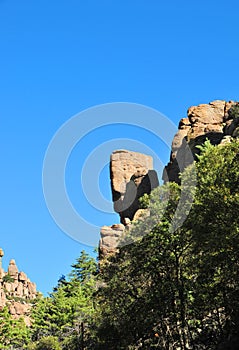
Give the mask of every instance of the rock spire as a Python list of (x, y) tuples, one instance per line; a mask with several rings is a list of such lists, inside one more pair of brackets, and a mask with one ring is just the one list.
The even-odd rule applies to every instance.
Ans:
[(101, 237), (99, 249), (100, 255), (101, 258), (116, 251), (117, 244), (119, 239), (123, 234), (125, 230), (135, 218), (136, 216), (139, 217), (139, 200), (145, 193), (148, 194), (159, 184), (157, 174), (153, 168), (153, 160), (151, 156), (127, 150), (116, 150), (111, 154), (110, 161), (110, 177), (111, 181), (112, 197), (114, 205), (114, 210), (119, 214), (121, 223), (110, 226), (103, 226), (101, 229)]
[[(11, 259), (6, 273), (0, 265), (0, 310), (7, 306), (13, 318), (23, 317), (27, 325), (30, 325), (30, 316), (31, 302), (35, 299), (37, 295), (36, 284), (30, 281), (30, 280), (24, 272), (19, 271), (17, 266), (15, 260)], [(2, 249), (0, 249), (0, 263), (4, 254)]]

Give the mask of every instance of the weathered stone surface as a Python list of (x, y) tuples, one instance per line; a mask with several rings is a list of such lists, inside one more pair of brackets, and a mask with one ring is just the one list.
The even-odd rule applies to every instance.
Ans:
[(12, 278), (17, 279), (18, 277), (18, 269), (17, 267), (14, 259), (12, 259), (9, 264), (8, 269), (8, 273)]
[(24, 272), (20, 272), (18, 276), (18, 280), (21, 282), (27, 281), (27, 279), (28, 279), (26, 274)]
[(37, 292), (36, 288), (36, 284), (32, 282), (28, 281), (27, 285), (29, 293), (31, 299), (34, 299)]
[[(101, 258), (116, 252), (119, 239), (130, 230), (131, 222), (142, 219), (150, 213), (139, 209), (139, 198), (145, 193), (149, 194), (153, 188), (158, 187), (158, 180), (157, 175), (153, 169), (152, 157), (134, 152), (124, 150), (114, 151), (111, 156), (110, 169), (112, 195), (114, 203), (114, 209), (119, 214), (122, 225), (118, 227), (114, 225), (109, 227), (104, 226), (101, 230), (101, 237), (99, 249)], [(163, 179), (165, 182), (170, 181), (180, 182), (179, 174), (190, 164), (194, 161), (196, 155), (199, 151), (197, 146), (203, 143), (207, 138), (215, 145), (222, 143), (230, 142), (232, 137), (239, 137), (239, 120), (234, 120), (230, 109), (236, 104), (232, 101), (227, 102), (225, 101), (217, 100), (209, 103), (191, 107), (188, 110), (188, 117), (180, 120), (177, 132), (172, 142), (170, 161), (163, 171)]]
[(6, 300), (6, 295), (4, 290), (2, 286), (0, 284), (0, 310), (1, 310), (5, 307), (7, 299)]
[[(225, 101), (217, 100), (209, 103), (191, 107), (188, 110), (188, 118), (183, 118), (179, 124), (178, 130), (172, 142), (172, 147), (170, 161), (164, 170), (163, 179), (165, 182), (170, 181), (180, 182), (179, 173), (183, 171), (185, 167), (190, 164), (195, 156), (199, 151), (197, 147), (200, 144), (204, 143), (206, 139), (209, 139), (212, 144), (216, 145), (227, 142), (224, 137), (227, 135), (235, 137), (239, 136), (239, 131), (237, 123), (232, 117), (230, 110), (236, 103), (232, 101), (227, 102)], [(188, 146), (190, 148), (192, 156), (190, 156), (190, 152), (186, 151)]]
[[(0, 289), (0, 311), (3, 307), (8, 306), (10, 312), (14, 319), (15, 318), (23, 317), (27, 325), (30, 325), (30, 313), (31, 303), (30, 301), (35, 299), (37, 295), (36, 285), (29, 280), (24, 272), (18, 272), (18, 269), (16, 265), (15, 260), (11, 260), (8, 268), (8, 272), (4, 272), (1, 268)], [(13, 281), (8, 282), (4, 280), (4, 277), (9, 274), (12, 279), (13, 277)], [(15, 300), (16, 297), (19, 298), (19, 302)]]
[(235, 104), (237, 102), (231, 101), (227, 102), (226, 102), (225, 106), (224, 115), (224, 121), (231, 120), (232, 118), (232, 116), (230, 112), (231, 109)]
[(193, 106), (188, 109), (188, 117), (191, 124), (201, 123), (202, 124), (219, 124), (223, 122), (224, 117), (224, 113), (226, 102), (221, 100), (218, 100), (211, 102), (208, 104), (201, 104), (197, 106)]
[(156, 172), (153, 169), (153, 160), (151, 156), (145, 155), (140, 153), (124, 150), (118, 150), (112, 153), (110, 161), (110, 174), (111, 180), (112, 196), (114, 203), (114, 209), (120, 216), (122, 224), (127, 217), (132, 220), (135, 213), (139, 207), (139, 198), (145, 193), (150, 193), (152, 189), (158, 186), (158, 180)]
[(19, 283), (17, 287), (16, 292), (17, 296), (20, 296), (18, 297), (23, 296), (23, 284), (21, 283)]
[(117, 150), (112, 153), (110, 160), (110, 172), (112, 195), (114, 205), (114, 209), (120, 216), (121, 224), (118, 224), (110, 226), (103, 226), (100, 233), (101, 237), (99, 245), (99, 255), (101, 260), (106, 256), (116, 253), (119, 241), (126, 232), (130, 229), (131, 222), (134, 218), (135, 214), (139, 209), (139, 198), (145, 194), (148, 194), (159, 185), (158, 177), (156, 173), (153, 169), (153, 161), (152, 157), (141, 153), (124, 150)]
[(10, 312), (13, 314), (19, 315), (19, 316), (24, 314), (29, 313), (30, 309), (31, 308), (29, 304), (17, 302), (13, 302), (10, 307)]
[(122, 237), (125, 230), (125, 226), (122, 224), (114, 224), (116, 225), (108, 226), (103, 226), (101, 229), (100, 233), (101, 237), (99, 247), (99, 253), (100, 259), (110, 254), (114, 254), (117, 250), (117, 246), (120, 238)]
[(12, 289), (12, 284), (7, 282), (5, 282), (4, 281), (3, 286), (7, 293), (10, 293)]

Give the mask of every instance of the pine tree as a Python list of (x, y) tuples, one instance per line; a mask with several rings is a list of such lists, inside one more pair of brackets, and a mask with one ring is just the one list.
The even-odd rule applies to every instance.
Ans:
[(30, 332), (23, 319), (24, 318), (14, 319), (12, 318), (7, 307), (4, 307), (2, 311), (0, 311), (0, 348), (3, 349), (9, 349), (11, 346), (13, 349), (23, 347), (29, 343), (30, 339)]
[(57, 337), (62, 344), (64, 350), (66, 348), (78, 349), (80, 343), (87, 340), (89, 332), (89, 324), (94, 314), (93, 295), (95, 288), (96, 261), (83, 251), (75, 264), (72, 265), (72, 270), (69, 275), (68, 279), (62, 278), (58, 281), (58, 285), (54, 288), (52, 293), (47, 298), (43, 298), (37, 303), (32, 313), (33, 319), (33, 340), (40, 341), (42, 337), (51, 336)]

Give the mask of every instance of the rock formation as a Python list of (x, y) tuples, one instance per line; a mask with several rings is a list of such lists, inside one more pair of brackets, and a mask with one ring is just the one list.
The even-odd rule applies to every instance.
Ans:
[[(152, 157), (142, 154), (125, 150), (117, 150), (111, 155), (110, 164), (110, 171), (112, 195), (114, 204), (114, 209), (120, 216), (121, 224), (110, 226), (103, 226), (101, 229), (101, 238), (99, 248), (100, 259), (117, 251), (117, 245), (119, 238), (123, 236), (126, 228), (130, 226), (131, 221), (138, 220), (142, 214), (142, 209), (139, 209), (139, 199), (145, 193), (149, 194), (153, 188), (158, 187), (158, 180), (156, 172), (153, 169), (153, 162)], [(230, 142), (231, 137), (235, 137), (239, 135), (239, 103), (231, 101), (227, 102), (225, 101), (218, 100), (205, 104), (201, 104), (197, 106), (189, 107), (187, 114), (187, 118), (180, 119), (178, 130), (172, 142), (170, 161), (164, 170), (163, 179), (165, 182), (170, 181), (180, 182), (179, 174), (186, 167), (196, 158), (196, 154), (199, 152), (197, 145), (202, 144), (207, 138), (215, 145)], [(232, 109), (238, 105), (238, 117), (233, 116)]]
[(145, 193), (149, 194), (152, 190), (159, 185), (158, 178), (156, 173), (153, 169), (153, 160), (151, 156), (146, 155), (136, 152), (124, 150), (118, 150), (113, 152), (110, 158), (110, 172), (112, 195), (114, 206), (114, 210), (119, 213), (121, 224), (118, 224), (110, 226), (103, 226), (101, 229), (101, 237), (99, 249), (100, 256), (101, 258), (116, 251), (117, 244), (119, 239), (123, 234), (125, 230), (130, 224), (139, 210), (139, 198), (143, 196)]
[(128, 218), (132, 220), (136, 212), (139, 208), (139, 198), (145, 193), (149, 194), (153, 188), (158, 187), (158, 178), (156, 173), (153, 169), (153, 160), (151, 156), (145, 155), (140, 153), (124, 150), (117, 150), (112, 153), (110, 161), (110, 171), (112, 195), (114, 206), (114, 210), (120, 215), (121, 223), (125, 224), (125, 219)]
[(119, 238), (122, 237), (125, 230), (125, 226), (122, 224), (115, 224), (111, 226), (103, 226), (101, 229), (100, 233), (101, 237), (100, 241), (99, 250), (100, 258), (102, 258), (107, 255), (116, 253), (117, 247), (117, 246)]
[(187, 118), (180, 119), (178, 130), (172, 142), (172, 146), (170, 160), (164, 171), (163, 178), (164, 182), (171, 181), (180, 182), (179, 177), (180, 170), (179, 168), (178, 159), (182, 163), (181, 170), (185, 168), (190, 163), (187, 158), (188, 152), (184, 152), (184, 149), (187, 145), (191, 150), (194, 157), (199, 151), (196, 146), (203, 143), (208, 138), (212, 144), (217, 145), (226, 142), (231, 135), (233, 138), (238, 127), (238, 121), (235, 120), (230, 109), (238, 103), (231, 101), (228, 102), (220, 100), (210, 102), (209, 104), (201, 104), (197, 106), (189, 107), (187, 114)]
[(30, 281), (26, 274), (23, 272), (19, 272), (16, 264), (15, 260), (11, 260), (8, 267), (8, 272), (5, 272), (2, 267), (1, 261), (4, 254), (3, 253), (2, 249), (0, 249), (0, 311), (6, 306), (8, 306), (11, 316), (16, 319), (20, 317), (23, 317), (27, 325), (30, 325), (30, 318), (31, 302), (36, 298), (37, 294), (36, 288), (36, 284)]

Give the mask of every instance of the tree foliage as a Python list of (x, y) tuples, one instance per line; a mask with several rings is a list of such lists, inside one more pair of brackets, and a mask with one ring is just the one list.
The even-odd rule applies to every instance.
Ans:
[(0, 349), (19, 348), (23, 348), (29, 343), (30, 339), (30, 332), (23, 319), (21, 318), (17, 319), (13, 319), (11, 315), (10, 314), (8, 307), (4, 307), (0, 312)]
[(57, 285), (48, 297), (40, 299), (36, 304), (32, 314), (33, 320), (33, 340), (38, 342), (45, 337), (57, 337), (63, 349), (78, 349), (80, 344), (87, 341), (88, 328), (94, 314), (93, 297), (96, 269), (97, 265), (95, 259), (91, 258), (83, 251), (73, 266), (68, 280), (62, 276), (59, 280)]
[[(117, 256), (113, 257), (101, 275), (105, 285), (99, 292), (101, 325), (98, 329), (99, 348), (116, 349), (218, 349), (221, 343), (225, 347), (239, 336), (239, 272), (238, 268), (239, 254), (239, 219), (238, 215), (239, 205), (239, 142), (234, 142), (224, 146), (212, 146), (208, 141), (201, 148), (197, 168), (198, 183), (195, 192), (195, 200), (189, 216), (182, 226), (176, 230), (172, 230), (172, 223), (182, 190), (177, 184), (166, 184), (152, 192), (149, 203), (150, 217), (138, 222), (131, 231), (131, 240), (135, 242), (122, 248)], [(190, 194), (194, 190), (189, 186), (193, 168), (188, 167), (182, 175), (182, 182)]]
[(168, 183), (159, 187), (142, 199), (142, 207), (151, 213), (137, 221), (123, 239), (119, 252), (100, 265), (98, 272), (96, 261), (83, 252), (73, 265), (69, 277), (62, 276), (51, 294), (47, 297), (36, 300), (32, 314), (31, 341), (29, 345), (29, 329), (24, 326), (21, 320), (12, 320), (6, 308), (0, 314), (0, 349), (26, 347), (30, 350), (53, 349), (135, 350), (139, 349), (184, 350), (222, 350), (237, 349), (239, 341), (239, 169), (239, 142), (236, 140), (222, 146), (212, 146), (208, 140), (200, 147), (196, 165), (187, 167), (181, 176), (181, 185), (174, 183)]

